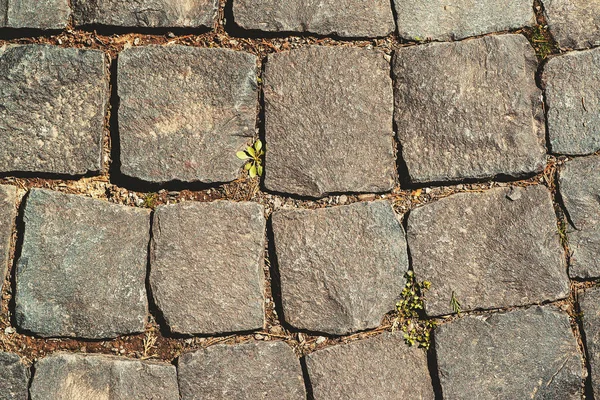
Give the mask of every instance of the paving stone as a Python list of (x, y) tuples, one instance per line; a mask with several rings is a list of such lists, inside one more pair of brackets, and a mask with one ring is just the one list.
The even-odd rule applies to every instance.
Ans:
[(236, 345), (215, 345), (199, 351), (182, 355), (178, 361), (178, 377), (181, 396), (181, 400), (210, 399), (216, 400), (223, 399), (247, 400), (254, 399), (269, 399), (304, 400), (306, 396), (300, 363), (291, 348), (283, 342), (250, 342)]
[(32, 382), (31, 391), (31, 400), (68, 400), (75, 399), (116, 400), (142, 399), (163, 400), (171, 400), (179, 398), (176, 370), (171, 364), (142, 361), (120, 357), (100, 355), (89, 355), (58, 353), (39, 360), (35, 365), (35, 375)]
[(0, 27), (15, 28), (26, 28), (48, 30), (57, 30), (64, 29), (68, 24), (71, 11), (68, 0), (0, 0)]
[(397, 18), (399, 33), (401, 37), (410, 40), (423, 40), (427, 39), (445, 41), (462, 39), (468, 37), (520, 28), (535, 25), (535, 17), (531, 1), (527, 0), (515, 0), (507, 2), (500, 2), (496, 0), (433, 0), (415, 0), (411, 1), (401, 0), (394, 0)]
[(16, 187), (7, 185), (0, 185), (0, 293), (2, 293), (3, 285), (8, 268), (9, 258), (10, 242), (13, 231), (16, 214)]
[(583, 314), (583, 328), (585, 335), (585, 339), (588, 355), (588, 360), (591, 366), (591, 380), (593, 391), (597, 397), (600, 393), (600, 289), (589, 289), (579, 295), (579, 300), (581, 311)]
[(29, 372), (25, 365), (21, 361), (20, 357), (17, 355), (12, 353), (0, 352), (0, 400), (28, 400)]
[(597, 89), (600, 85), (600, 49), (579, 52), (575, 52), (550, 59), (544, 68), (543, 79), (545, 87), (550, 146), (553, 153), (579, 155), (590, 154), (600, 150), (600, 115), (597, 111), (600, 107), (600, 94)]
[(107, 26), (163, 28), (172, 27), (180, 28), (199, 27), (212, 27), (217, 14), (218, 0), (180, 0), (176, 1), (164, 0), (138, 0), (134, 1), (112, 0), (72, 0), (75, 25), (103, 25)]
[(435, 341), (439, 373), (444, 399), (523, 399), (527, 398), (544, 399), (581, 399), (582, 380), (585, 376), (582, 366), (583, 361), (576, 341), (573, 335), (567, 314), (550, 307), (534, 307), (526, 310), (518, 310), (507, 313), (482, 316), (469, 316), (436, 328)]
[(393, 188), (396, 171), (393, 138), (393, 98), (389, 64), (384, 58), (384, 54), (377, 51), (353, 48), (311, 46), (307, 48), (270, 55), (267, 62), (264, 77), (266, 139), (268, 147), (264, 183), (267, 189), (304, 196), (321, 197), (329, 193), (342, 192), (384, 192)]
[(404, 160), (412, 182), (439, 182), (489, 178), (499, 175), (518, 177), (541, 171), (546, 163), (545, 132), (541, 93), (535, 82), (537, 63), (534, 51), (524, 36), (511, 34), (451, 43), (438, 43), (402, 48), (395, 52), (393, 63), (393, 73), (395, 80), (395, 117)]
[(154, 299), (171, 330), (178, 333), (193, 334), (207, 334), (262, 329), (264, 322), (264, 272), (265, 220), (263, 207), (257, 203), (218, 201), (211, 203), (189, 202), (159, 207), (154, 214), (150, 281)]
[(242, 52), (225, 49), (208, 49), (175, 45), (171, 46), (146, 46), (128, 49), (121, 52), (118, 60), (119, 126), (121, 149), (121, 171), (129, 176), (152, 182), (181, 181), (199, 181), (207, 183), (232, 181), (238, 177), (243, 162), (236, 157), (236, 152), (246, 147), (255, 131), (257, 96), (255, 56)]
[(385, 333), (378, 336), (345, 344), (329, 347), (312, 353), (306, 356), (306, 363), (315, 400), (326, 399), (351, 399), (360, 400), (406, 398), (427, 400), (435, 398), (427, 364), (426, 353), (420, 349), (406, 346), (400, 334)]
[(285, 320), (294, 327), (311, 331), (340, 335), (377, 327), (386, 313), (392, 310), (405, 282), (404, 275), (408, 268), (408, 259), (404, 232), (390, 204), (385, 201), (356, 203), (352, 205), (313, 210), (285, 209), (273, 212), (272, 223), (281, 284), (281, 293)]
[(233, 14), (236, 24), (244, 29), (262, 31), (283, 33), (294, 32), (308, 32), (320, 35), (331, 35), (345, 37), (384, 37), (396, 30), (390, 2), (386, 0), (374, 0), (367, 3), (359, 0), (330, 0), (315, 2), (308, 2), (301, 0), (295, 0), (283, 2), (279, 0), (233, 0)]
[(570, 223), (567, 230), (569, 249), (572, 253), (570, 265), (570, 273), (571, 277), (590, 278), (600, 277), (600, 155), (583, 158), (579, 158), (568, 161), (560, 172), (559, 187), (561, 196), (567, 211)]
[(595, 0), (590, 1), (580, 0), (543, 0), (546, 19), (551, 33), (562, 49), (580, 49), (600, 45), (600, 3)]
[(144, 331), (147, 313), (147, 301), (145, 285), (149, 236), (149, 210), (112, 204), (101, 200), (32, 188), (27, 198), (24, 214), (25, 230), (22, 248), (16, 271), (16, 304), (15, 317), (19, 328), (43, 337), (60, 336), (95, 339), (115, 337), (119, 335)]
[(565, 298), (569, 296), (569, 284), (565, 259), (558, 235), (557, 224), (550, 193), (543, 185), (524, 188), (498, 188), (479, 193), (463, 193), (454, 195), (414, 210), (409, 214), (407, 233), (413, 268), (417, 279), (431, 281), (431, 288), (427, 295), (425, 304), (428, 315), (440, 315), (454, 312), (450, 304), (454, 292), (463, 310), (488, 309), (530, 304)]
[(76, 49), (45, 45), (8, 46), (5, 50), (0, 49), (0, 145), (0, 172), (33, 172), (78, 175), (101, 170), (102, 137), (104, 133), (105, 113), (108, 96), (108, 79), (104, 55), (101, 51)]

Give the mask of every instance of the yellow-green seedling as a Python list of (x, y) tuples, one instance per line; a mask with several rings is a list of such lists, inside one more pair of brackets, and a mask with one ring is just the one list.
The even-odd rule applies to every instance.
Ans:
[(244, 167), (245, 170), (248, 171), (250, 177), (253, 178), (257, 176), (262, 176), (263, 172), (262, 157), (265, 153), (261, 140), (257, 139), (253, 146), (248, 146), (245, 151), (239, 151), (235, 154), (239, 159), (247, 161)]

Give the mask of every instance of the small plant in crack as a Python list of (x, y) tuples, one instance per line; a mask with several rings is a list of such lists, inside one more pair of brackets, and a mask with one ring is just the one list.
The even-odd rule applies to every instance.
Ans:
[(245, 170), (248, 171), (250, 177), (253, 178), (257, 176), (262, 176), (263, 172), (262, 157), (265, 153), (261, 140), (257, 139), (255, 143), (251, 146), (248, 146), (246, 150), (237, 152), (236, 155), (239, 159), (247, 161), (244, 167)]
[(547, 26), (537, 25), (528, 31), (532, 45), (534, 48), (537, 56), (542, 60), (546, 59), (550, 55), (557, 51), (557, 46), (553, 41), (548, 30)]
[(564, 248), (568, 250), (569, 246), (568, 238), (567, 234), (572, 232), (567, 231), (567, 224), (564, 219), (559, 219), (558, 224), (558, 232), (560, 239), (561, 244)]
[(450, 303), (450, 305), (454, 313), (456, 313), (459, 317), (462, 311), (461, 306), (461, 305), (459, 301), (456, 296), (455, 292), (453, 290), (452, 293)]
[(143, 207), (148, 208), (155, 209), (158, 198), (158, 195), (155, 193), (148, 193), (144, 196), (143, 203)]

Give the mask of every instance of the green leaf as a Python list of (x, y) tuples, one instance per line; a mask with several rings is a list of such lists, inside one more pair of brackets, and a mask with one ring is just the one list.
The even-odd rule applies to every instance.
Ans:
[(249, 174), (251, 178), (252, 178), (256, 177), (257, 173), (257, 168), (255, 164), (252, 164), (251, 169), (250, 167)]
[(254, 148), (258, 154), (262, 148), (262, 143), (260, 139), (257, 139), (257, 140), (254, 145)]
[(257, 168), (257, 172), (259, 176), (262, 176), (263, 172), (263, 168), (262, 165), (258, 165)]
[(247, 152), (242, 151), (238, 151), (236, 154), (237, 157), (242, 160), (246, 160), (250, 158), (246, 153)]
[(255, 157), (255, 152), (253, 148), (252, 147), (248, 147), (246, 151), (249, 154), (253, 157)]
[(247, 171), (249, 171), (253, 164), (252, 162), (249, 162), (245, 164), (244, 169)]

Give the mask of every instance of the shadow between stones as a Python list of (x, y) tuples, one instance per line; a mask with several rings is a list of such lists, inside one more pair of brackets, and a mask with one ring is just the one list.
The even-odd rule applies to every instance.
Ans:
[(427, 352), (427, 362), (434, 394), (435, 400), (443, 400), (443, 396), (441, 383), (439, 375), (439, 371), (437, 359), (437, 355), (435, 347), (435, 329), (432, 334), (431, 344), (429, 349)]
[(17, 292), (16, 288), (17, 284), (16, 280), (17, 270), (17, 265), (21, 257), (25, 231), (24, 212), (28, 197), (30, 192), (28, 191), (23, 198), (19, 206), (15, 224), (16, 234), (16, 238), (15, 249), (11, 271), (10, 280), (12, 295), (9, 302), (10, 318), (11, 326), (15, 327), (19, 332), (23, 332), (20, 328), (16, 320), (16, 298)]
[[(581, 318), (577, 318), (576, 321), (581, 338), (583, 354), (585, 362), (585, 367), (587, 372), (587, 376), (584, 382), (584, 398), (594, 400), (595, 398), (593, 390), (592, 381), (592, 375), (590, 359), (589, 350), (588, 352), (586, 333), (583, 326), (583, 321)], [(580, 315), (582, 315), (582, 311), (580, 307), (578, 296), (577, 295), (575, 303), (575, 312)]]
[(3, 40), (28, 39), (35, 38), (42, 38), (40, 37), (48, 38), (54, 35), (60, 34), (65, 30), (59, 29), (47, 30), (31, 28), (4, 28), (0, 28), (0, 39)]
[(314, 393), (307, 366), (305, 357), (301, 357), (299, 361), (300, 361), (301, 368), (303, 377), (303, 380), (306, 392), (306, 399), (309, 400), (315, 400)]

